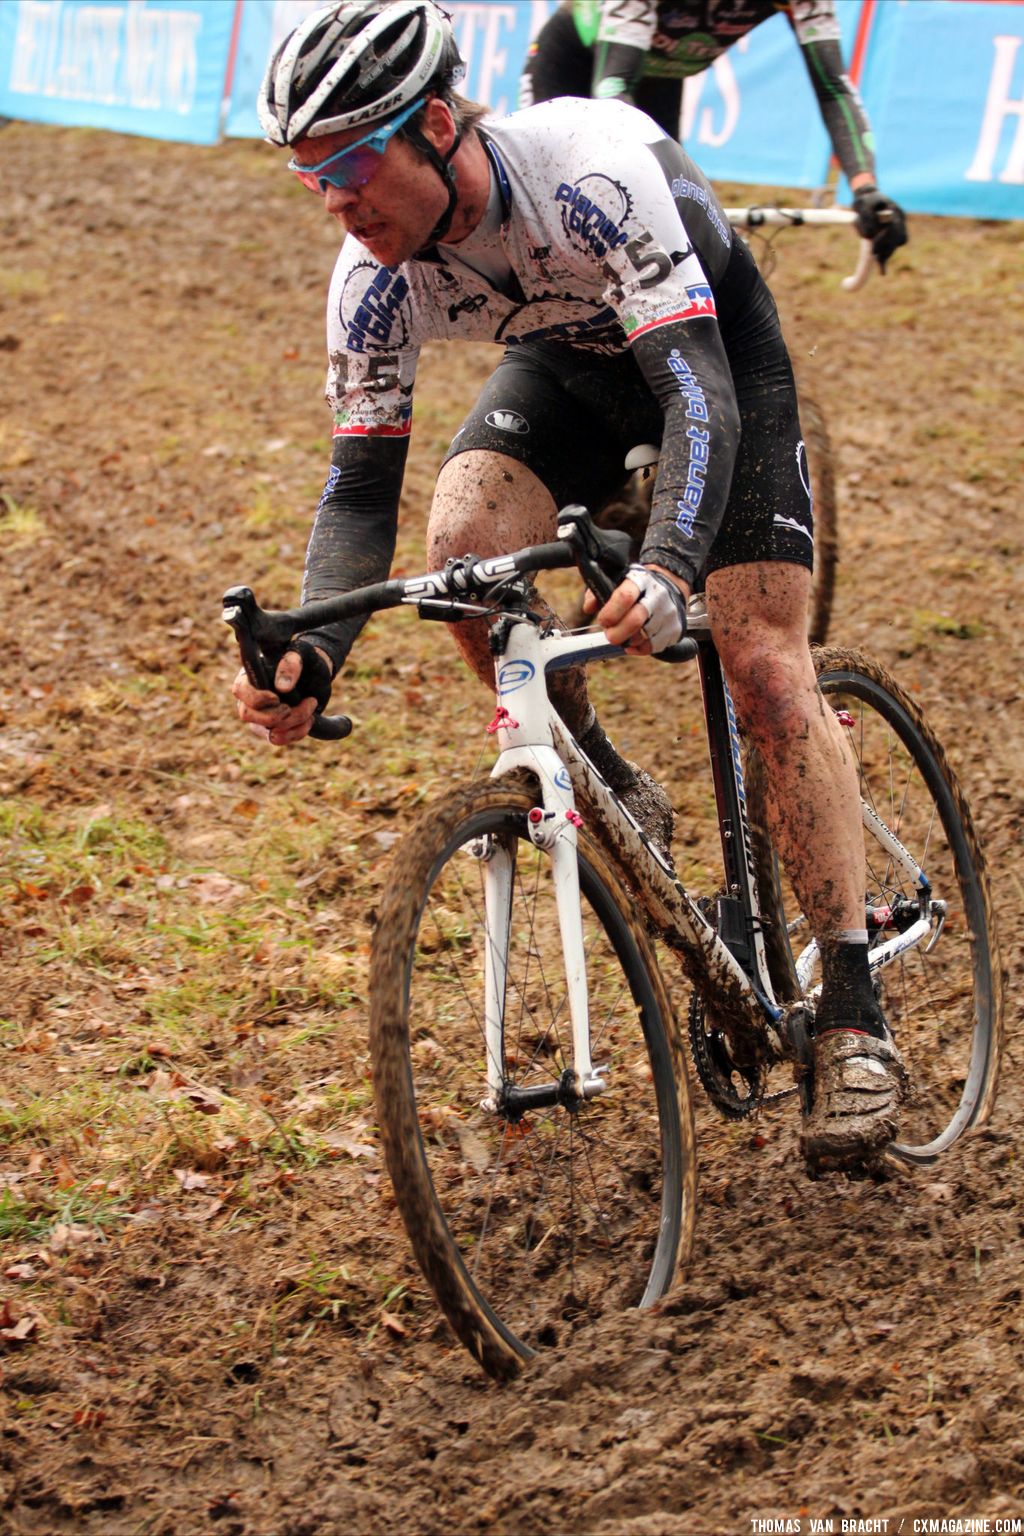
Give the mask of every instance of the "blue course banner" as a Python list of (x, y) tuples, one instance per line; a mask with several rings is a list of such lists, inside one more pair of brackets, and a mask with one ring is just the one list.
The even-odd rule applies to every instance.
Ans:
[[(787, 19), (779, 14), (741, 38), (706, 71), (686, 82), (681, 136), (689, 153), (713, 180), (788, 187), (817, 187), (824, 184), (832, 150), (815, 98), (803, 52)], [(861, 9), (861, 0), (835, 0), (844, 58), (849, 66)]]
[(232, 0), (2, 0), (0, 7), (0, 115), (33, 121), (97, 127), (128, 133), (200, 143), (216, 143), (234, 12)]
[[(789, 24), (781, 15), (760, 26), (715, 62), (711, 70), (687, 83), (683, 120), (686, 143), (708, 174), (721, 179), (787, 186), (818, 186), (824, 181), (830, 150), (802, 55)], [(461, 54), (468, 68), (463, 93), (501, 113), (515, 109), (518, 81), (529, 42), (555, 8), (555, 0), (453, 0), (449, 5)], [(226, 134), (250, 138), (260, 133), (254, 102), (269, 56), (283, 37), (323, 0), (245, 0)], [(847, 57), (855, 34), (862, 0), (836, 0)]]
[[(446, 0), (445, 8), (451, 16), (460, 52), (468, 71), (460, 88), (465, 95), (504, 113), (515, 109), (519, 77), (530, 39), (555, 8), (555, 0)], [(311, 11), (324, 3), (320, 0), (245, 0), (226, 129), (228, 136), (253, 137), (261, 135), (255, 105), (257, 92), (269, 59), (279, 42)]]
[(861, 90), (877, 137), (879, 182), (886, 192), (911, 211), (993, 218), (1024, 219), (1024, 5), (1017, 0), (887, 0), (876, 7)]

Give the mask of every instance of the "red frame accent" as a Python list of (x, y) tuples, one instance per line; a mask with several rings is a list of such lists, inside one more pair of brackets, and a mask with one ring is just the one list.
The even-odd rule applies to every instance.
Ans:
[(865, 58), (877, 0), (865, 0), (860, 15), (849, 68), (850, 77), (855, 85), (859, 85)]
[(520, 723), (512, 717), (506, 707), (498, 705), (494, 719), (487, 725), (486, 730), (488, 734), (495, 734), (498, 730), (507, 728), (518, 729)]
[(223, 99), (225, 103), (229, 102), (238, 49), (244, 0), (235, 0), (235, 7), (223, 91)]

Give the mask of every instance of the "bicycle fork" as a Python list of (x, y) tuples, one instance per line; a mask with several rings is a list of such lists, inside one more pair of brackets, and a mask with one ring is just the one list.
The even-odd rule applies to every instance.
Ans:
[[(518, 657), (507, 666), (497, 665), (498, 708), (492, 728), (503, 748), (493, 775), (497, 778), (524, 767), (539, 778), (542, 802), (528, 812), (527, 829), (530, 840), (549, 857), (555, 897), (572, 1040), (572, 1062), (554, 1082), (520, 1086), (507, 1080), (504, 1044), (508, 957), (516, 868), (516, 845), (492, 838), (476, 853), (482, 859), (486, 926), (485, 1006), (488, 1094), (481, 1107), (517, 1119), (534, 1110), (559, 1105), (572, 1111), (607, 1087), (603, 1071), (592, 1063), (586, 961), (582, 923), (577, 834), (582, 822), (576, 810), (571, 777), (554, 747), (548, 718), (550, 709), (543, 670)], [(522, 689), (515, 719), (501, 702), (503, 694)], [(522, 627), (516, 637), (528, 647), (533, 634)]]
[(507, 962), (516, 868), (516, 848), (491, 839), (489, 847), (477, 854), (484, 859), (484, 894), (487, 937), (485, 963), (485, 1030), (489, 1095), (481, 1107), (491, 1112), (499, 1111), (516, 1120), (532, 1110), (559, 1105), (572, 1110), (604, 1089), (606, 1080), (591, 1062), (586, 963), (580, 919), (580, 895), (575, 826), (568, 819), (550, 832), (545, 824), (559, 814), (536, 806), (530, 814), (531, 837), (550, 858), (560, 932), (565, 981), (573, 1045), (573, 1066), (564, 1070), (556, 1081), (522, 1087), (508, 1081), (504, 1069), (505, 1010), (508, 992)]

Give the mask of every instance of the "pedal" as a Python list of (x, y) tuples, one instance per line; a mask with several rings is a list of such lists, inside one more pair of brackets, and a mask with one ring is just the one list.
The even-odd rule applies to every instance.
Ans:
[(802, 1113), (809, 1114), (813, 1101), (813, 1014), (804, 1002), (798, 1002), (790, 1007), (776, 1025), (794, 1067), (794, 1079), (800, 1095)]

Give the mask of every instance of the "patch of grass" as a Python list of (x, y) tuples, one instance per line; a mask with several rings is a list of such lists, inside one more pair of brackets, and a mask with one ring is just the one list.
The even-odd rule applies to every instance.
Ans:
[(919, 642), (930, 634), (946, 635), (961, 640), (971, 640), (981, 638), (985, 633), (985, 626), (981, 621), (973, 619), (962, 620), (930, 610), (914, 609), (911, 624), (913, 637)]
[(59, 1191), (52, 1197), (42, 1196), (24, 1200), (9, 1188), (0, 1192), (0, 1240), (37, 1241), (46, 1237), (59, 1225), (108, 1229), (118, 1225), (127, 1213), (129, 1207), (125, 1197), (81, 1190)]
[(280, 1121), (275, 1120), (275, 1130), (262, 1142), (262, 1150), (273, 1161), (281, 1167), (311, 1169), (336, 1156), (334, 1152), (327, 1144), (296, 1117)]
[(208, 969), (208, 974), (185, 973), (180, 982), (167, 986), (155, 988), (146, 995), (143, 1004), (144, 1013), (156, 1032), (159, 1043), (174, 1046), (184, 1040), (207, 1034), (216, 1025), (244, 1017), (246, 1010), (246, 997), (240, 995), (238, 988), (224, 983), (220, 956)]
[(280, 528), (283, 514), (280, 506), (268, 483), (257, 483), (252, 494), (251, 501), (244, 513), (245, 526), (254, 531), (262, 531)]
[(347, 1265), (332, 1265), (315, 1253), (310, 1255), (306, 1269), (285, 1282), (283, 1293), (275, 1304), (271, 1320), (272, 1332), (276, 1335), (278, 1325), (307, 1323), (300, 1338), (307, 1339), (320, 1321), (335, 1323), (350, 1322), (362, 1313), (369, 1313), (372, 1301), (365, 1281), (354, 1275)]
[(197, 910), (185, 918), (157, 923), (157, 930), (181, 939), (192, 950), (203, 956), (212, 954), (219, 955), (227, 946), (236, 951), (243, 945), (249, 953), (260, 941), (263, 932), (248, 919), (225, 912)]
[(369, 1078), (364, 1078), (354, 1085), (349, 1082), (338, 1082), (327, 1085), (324, 1091), (325, 1112), (333, 1120), (343, 1119), (373, 1107), (373, 1087)]
[(0, 492), (0, 539), (6, 545), (31, 544), (46, 531), (36, 511), (32, 508), (18, 503), (6, 492)]
[(121, 885), (128, 887), (163, 865), (167, 851), (165, 838), (152, 824), (133, 817), (120, 817), (113, 808), (104, 807), (83, 813), (46, 811), (27, 797), (13, 796), (0, 803), (0, 834), (5, 840), (5, 874), (40, 899), (49, 896), (61, 901), (77, 891), (86, 903), (92, 894)]
[[(286, 1035), (277, 1042), (278, 1048), (281, 1052), (287, 1052), (302, 1048), (312, 1041), (328, 1039), (336, 1032), (337, 1026), (333, 1017), (313, 1022)], [(339, 999), (348, 1002), (351, 995), (341, 990), (338, 995)]]
[[(138, 951), (118, 919), (102, 915), (94, 917), (64, 917), (35, 954), (39, 963), (60, 962), (68, 966), (79, 966), (87, 973), (108, 978), (125, 968), (132, 966), (137, 959)], [(78, 908), (72, 907), (71, 912), (77, 912)]]
[(13, 1145), (28, 1141), (40, 1146), (63, 1145), (87, 1131), (128, 1125), (135, 1116), (117, 1089), (96, 1078), (83, 1075), (74, 1085), (22, 1098), (19, 1102), (0, 1105), (0, 1145)]
[(76, 846), (81, 853), (112, 855), (117, 863), (158, 864), (166, 856), (167, 846), (164, 835), (149, 823), (130, 818), (120, 818), (111, 813), (89, 814), (75, 835)]
[(40, 296), (48, 292), (50, 288), (49, 278), (43, 272), (35, 270), (18, 270), (7, 268), (0, 268), (0, 294), (10, 298), (29, 296)]

